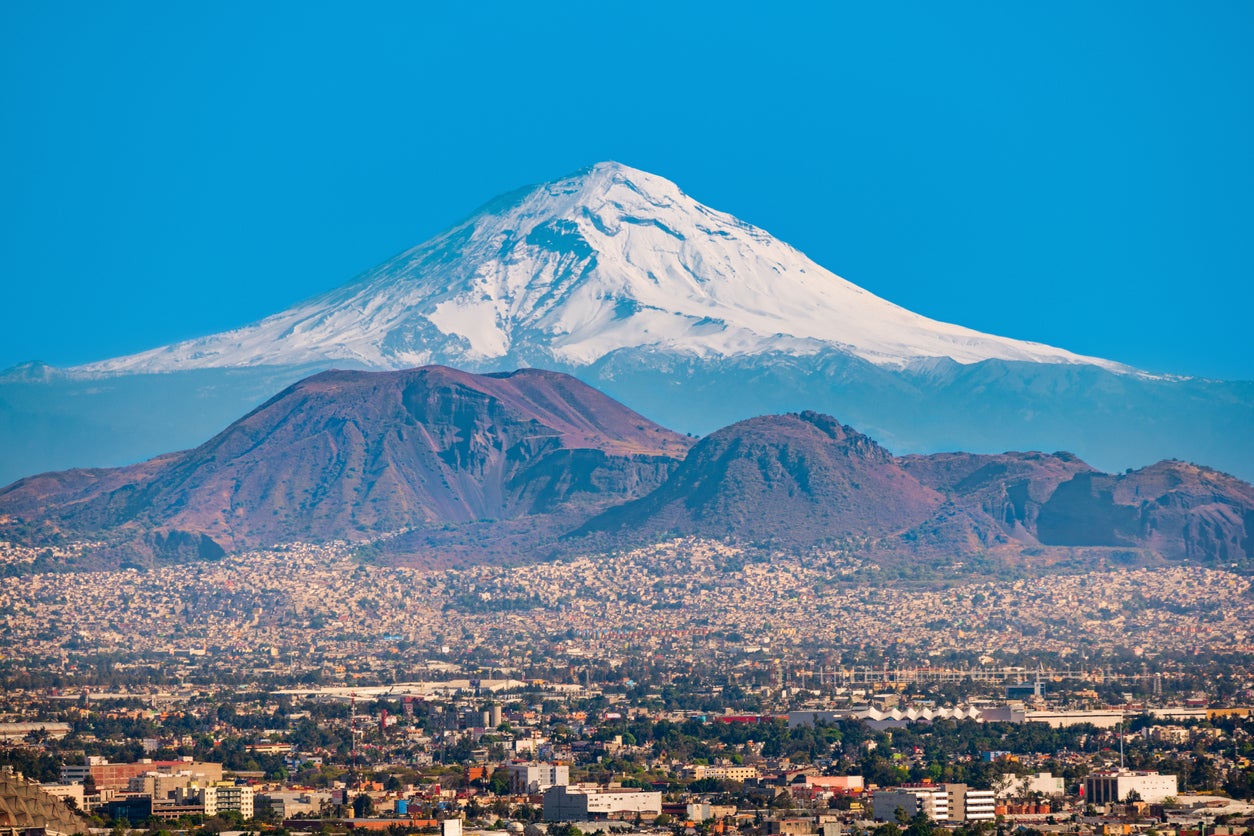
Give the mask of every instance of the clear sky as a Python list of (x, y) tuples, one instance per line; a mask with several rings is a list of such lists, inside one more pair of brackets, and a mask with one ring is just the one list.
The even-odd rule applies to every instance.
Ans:
[(613, 3), (116, 3), (9, 0), (0, 6), (0, 369), (34, 358), (62, 366), (105, 358), (244, 324), (331, 287), (448, 226), (494, 195), (610, 159), (668, 177), (697, 199), (763, 227), (848, 279), (926, 316), (1167, 372), (1254, 380), (1254, 4), (1248, 2), (832, 3)]

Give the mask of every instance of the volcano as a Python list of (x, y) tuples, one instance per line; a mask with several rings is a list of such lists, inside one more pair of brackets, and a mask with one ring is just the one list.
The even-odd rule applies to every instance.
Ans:
[(993, 454), (1007, 449), (1069, 450), (1110, 472), (1170, 458), (1197, 462), (1254, 478), (1254, 384), (1152, 375), (1109, 360), (936, 321), (909, 311), (836, 275), (769, 233), (695, 201), (663, 177), (615, 163), (601, 163), (560, 179), (500, 196), (439, 235), (333, 289), (248, 326), (62, 371), (32, 364), (0, 376), (0, 481), (53, 468), (123, 464), (195, 444), (294, 381), (328, 368), (395, 370), (436, 363), (482, 374), (532, 366), (569, 373), (666, 426), (700, 435), (755, 415), (812, 411), (837, 415), (901, 454), (959, 450)]

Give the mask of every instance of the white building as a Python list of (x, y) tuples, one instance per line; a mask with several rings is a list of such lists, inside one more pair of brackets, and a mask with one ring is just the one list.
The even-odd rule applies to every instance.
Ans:
[(91, 772), (92, 766), (108, 765), (108, 760), (100, 756), (86, 756), (81, 764), (66, 763), (61, 768), (61, 783), (84, 783)]
[(205, 816), (213, 816), (220, 812), (229, 811), (239, 812), (245, 820), (254, 818), (254, 795), (253, 788), (249, 786), (239, 786), (223, 782), (209, 785), (198, 790), (198, 800), (203, 804)]
[(922, 812), (934, 821), (946, 821), (950, 819), (948, 794), (944, 788), (935, 786), (924, 787), (902, 787), (875, 791), (871, 802), (874, 820), (891, 822), (895, 820), (897, 808), (901, 808), (908, 819)]
[(520, 794), (542, 793), (551, 787), (569, 784), (569, 766), (562, 764), (541, 764), (513, 763), (508, 765), (510, 793)]
[(1087, 803), (1104, 804), (1127, 801), (1129, 793), (1135, 792), (1143, 802), (1156, 803), (1178, 794), (1177, 775), (1165, 775), (1155, 772), (1138, 772), (1126, 770), (1092, 773), (1084, 779), (1084, 798)]
[(981, 710), (970, 706), (954, 707), (894, 708), (886, 710), (868, 706), (837, 710), (814, 710), (790, 711), (787, 716), (789, 729), (823, 723), (832, 724), (844, 719), (856, 719), (877, 730), (903, 727), (912, 723), (924, 722), (929, 723), (936, 719), (971, 720), (982, 721)]
[(592, 787), (558, 785), (549, 788), (543, 795), (543, 817), (545, 821), (583, 821), (613, 817), (630, 817), (638, 814), (644, 817), (655, 817), (661, 814), (662, 792), (650, 792), (627, 788), (604, 790)]
[(996, 819), (995, 806), (995, 793), (991, 790), (973, 790), (965, 784), (950, 784), (943, 785), (947, 795), (949, 820), (962, 822), (979, 821), (992, 821)]
[(994, 787), (997, 797), (1005, 799), (1026, 798), (1038, 793), (1044, 796), (1059, 797), (1065, 795), (1065, 780), (1061, 777), (1056, 777), (1047, 771), (1031, 775), (1020, 776), (1011, 774), (1004, 774), (994, 781)]
[(74, 800), (77, 809), (81, 810), (85, 809), (84, 785), (80, 783), (46, 783), (41, 785), (41, 789), (48, 794), (64, 799), (68, 798)]

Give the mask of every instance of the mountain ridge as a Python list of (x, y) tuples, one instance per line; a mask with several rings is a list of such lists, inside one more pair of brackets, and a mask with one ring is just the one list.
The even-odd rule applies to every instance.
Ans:
[(1071, 453), (942, 454), (895, 456), (869, 436), (818, 411), (768, 415), (738, 421), (698, 441), (666, 429), (567, 374), (531, 369), (485, 375), (434, 366), (396, 372), (328, 371), (302, 379), (197, 447), (119, 469), (80, 469), (29, 477), (0, 490), (0, 537), (28, 543), (103, 540), (85, 560), (90, 564), (149, 566), (161, 561), (213, 559), (227, 552), (293, 541), (383, 542), (379, 555), (424, 566), (542, 559), (573, 554), (593, 554), (676, 537), (697, 536), (803, 552), (833, 548), (888, 566), (943, 572), (946, 560), (969, 559), (987, 567), (1074, 561), (1077, 549), (1103, 549), (1124, 562), (1192, 560), (1211, 565), (1254, 567), (1254, 486), (1226, 474), (1186, 462), (1166, 461), (1121, 474), (1102, 473)]
[(568, 376), (534, 369), (486, 377), (437, 366), (398, 372), (327, 371), (289, 387), (196, 448), (120, 469), (71, 471), (28, 477), (0, 491), (0, 515), (71, 533), (132, 535), (128, 546), (145, 557), (155, 534), (205, 537), (225, 551), (299, 539), (366, 539), (414, 525), (440, 525), (541, 514), (570, 514), (649, 489), (685, 452), (691, 440), (657, 425)]

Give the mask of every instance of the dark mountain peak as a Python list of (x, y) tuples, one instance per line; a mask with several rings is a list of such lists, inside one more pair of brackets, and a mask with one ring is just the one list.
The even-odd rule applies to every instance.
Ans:
[(869, 437), (829, 415), (813, 411), (760, 416), (737, 422), (710, 434), (704, 441), (713, 444), (728, 439), (748, 440), (760, 444), (780, 444), (797, 442), (831, 444), (847, 453), (878, 458), (892, 458), (890, 453)]
[(584, 527), (584, 534), (596, 531), (627, 532), (633, 538), (683, 534), (805, 544), (857, 536), (876, 536), (904, 529), (921, 521), (942, 502), (939, 494), (902, 470), (889, 453), (869, 438), (825, 414), (808, 412), (750, 418), (711, 434), (694, 446), (682, 464), (658, 490), (644, 499), (607, 512)]
[[(526, 370), (494, 376), (475, 375), (444, 367), (427, 367), (392, 372), (326, 371), (296, 383), (198, 448), (127, 468), (48, 475), (18, 483), (0, 493), (0, 516), (53, 518), (65, 530), (82, 534), (125, 531), (163, 533), (164, 540), (204, 551), (198, 537), (203, 534), (228, 549), (288, 540), (358, 539), (404, 528), (557, 513), (584, 517), (610, 503), (642, 495), (662, 480), (692, 443), (564, 374)], [(162, 532), (186, 532), (172, 539)]]
[(480, 375), (437, 365), (390, 372), (331, 370), (317, 374), (296, 383), (206, 444), (203, 449), (221, 444), (234, 433), (253, 438), (256, 429), (288, 420), (324, 422), (398, 421), (405, 423), (433, 424), (473, 433), (476, 423), (491, 421), (534, 422), (540, 434), (553, 436), (566, 448), (595, 448), (626, 455), (635, 454), (683, 457), (691, 441), (653, 422), (577, 379), (559, 372), (529, 369)]

